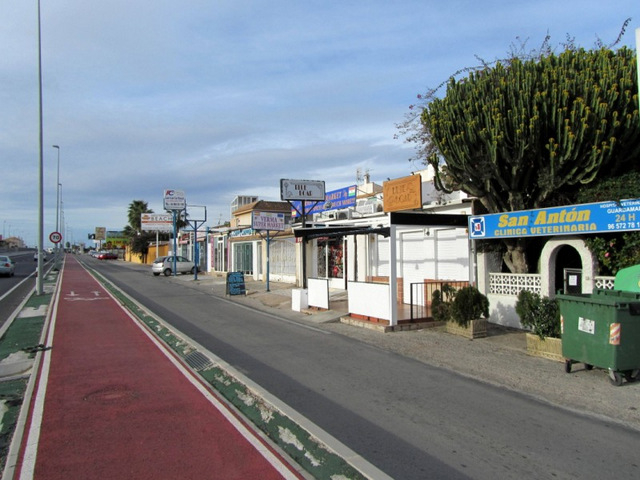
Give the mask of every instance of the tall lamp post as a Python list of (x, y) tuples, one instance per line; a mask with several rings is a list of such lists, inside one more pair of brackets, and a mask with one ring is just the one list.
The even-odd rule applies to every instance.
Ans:
[[(57, 149), (57, 180), (56, 203), (56, 224), (55, 231), (60, 233), (59, 227), (60, 205), (60, 147), (57, 145), (52, 145), (53, 148)], [(55, 266), (57, 270), (59, 270), (60, 254), (60, 243), (56, 243), (55, 248)]]
[(39, 108), (39, 192), (38, 221), (38, 230), (37, 247), (38, 251), (36, 289), (37, 296), (44, 294), (43, 285), (43, 260), (42, 256), (43, 248), (44, 226), (43, 213), (43, 122), (42, 87), (42, 60), (41, 37), (41, 17), (40, 0), (38, 0), (37, 10), (38, 36), (38, 64)]

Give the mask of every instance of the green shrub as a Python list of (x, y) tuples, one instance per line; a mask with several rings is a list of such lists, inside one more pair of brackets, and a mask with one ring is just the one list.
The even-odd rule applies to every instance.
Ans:
[(524, 290), (519, 293), (515, 308), (523, 326), (530, 329), (542, 339), (548, 337), (561, 338), (561, 333), (560, 311), (557, 300), (546, 297), (541, 297), (537, 294)]
[(440, 322), (451, 320), (451, 303), (455, 295), (456, 289), (449, 284), (444, 284), (442, 287), (442, 292), (438, 290), (433, 291), (431, 303), (431, 313), (434, 320)]
[(479, 292), (478, 288), (471, 286), (467, 286), (457, 291), (451, 305), (451, 318), (460, 326), (466, 327), (471, 319), (472, 320), (489, 317), (489, 302), (486, 296)]

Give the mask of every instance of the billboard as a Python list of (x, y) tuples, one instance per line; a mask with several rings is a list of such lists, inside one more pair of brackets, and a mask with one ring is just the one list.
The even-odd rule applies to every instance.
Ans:
[(267, 212), (260, 212), (254, 211), (252, 214), (252, 229), (258, 230), (284, 231), (285, 227), (285, 216), (283, 213)]
[(173, 232), (173, 218), (172, 214), (164, 214), (146, 213), (142, 213), (141, 216), (141, 229), (145, 231)]
[(393, 212), (405, 210), (422, 209), (422, 200), (421, 175), (411, 175), (406, 177), (387, 181), (383, 183), (384, 212)]
[(166, 189), (165, 188), (163, 198), (163, 208), (166, 210), (184, 210), (186, 207), (186, 200), (185, 196), (184, 191), (180, 190)]
[(325, 181), (303, 180), (280, 179), (281, 193), (281, 200), (322, 201), (325, 197)]
[[(357, 185), (352, 185), (347, 187), (327, 192), (323, 202), (318, 203), (304, 213), (310, 214), (313, 213), (317, 213), (325, 211), (342, 209), (350, 207), (355, 207), (357, 194)], [(298, 201), (291, 202), (293, 207), (292, 212), (292, 216), (297, 217), (302, 210), (302, 202)]]
[(618, 202), (614, 201), (556, 207), (491, 214), (469, 217), (469, 239), (489, 239), (515, 237), (573, 235), (622, 231), (629, 231), (640, 230), (640, 199), (631, 199)]

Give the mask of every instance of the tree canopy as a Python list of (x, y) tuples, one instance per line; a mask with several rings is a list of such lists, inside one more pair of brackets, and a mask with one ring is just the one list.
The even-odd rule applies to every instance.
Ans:
[(147, 233), (142, 231), (141, 224), (141, 215), (144, 213), (153, 213), (153, 210), (149, 209), (148, 203), (142, 200), (133, 200), (130, 204), (127, 212), (128, 224), (124, 228), (124, 232), (129, 238), (130, 247), (133, 253), (137, 253), (142, 255), (146, 254), (148, 243), (151, 236)]
[[(528, 59), (513, 58), (472, 72), (465, 78), (449, 80), (444, 98), (430, 98), (421, 111), (421, 131), (412, 138), (427, 155), (423, 159), (434, 168), (436, 187), (444, 191), (461, 190), (479, 199), (489, 213), (537, 208), (572, 202), (580, 188), (598, 178), (611, 177), (639, 168), (636, 158), (640, 152), (640, 133), (635, 52), (624, 47), (616, 51), (606, 48), (591, 50), (568, 48), (558, 55), (551, 53)], [(526, 239), (505, 239), (505, 261), (512, 272), (527, 272)]]

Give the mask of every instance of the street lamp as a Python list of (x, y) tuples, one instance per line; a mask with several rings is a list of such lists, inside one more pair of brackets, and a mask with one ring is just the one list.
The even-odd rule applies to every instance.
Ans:
[(43, 260), (42, 255), (44, 231), (43, 208), (43, 148), (43, 112), (42, 89), (42, 60), (41, 37), (41, 15), (40, 0), (38, 0), (37, 5), (38, 43), (38, 76), (39, 98), (39, 160), (38, 164), (39, 168), (39, 179), (38, 184), (39, 188), (38, 211), (38, 230), (37, 247), (38, 251), (37, 262), (37, 268), (36, 291), (37, 295), (41, 295), (44, 293), (43, 282)]
[[(60, 233), (59, 226), (60, 200), (60, 146), (56, 145), (51, 146), (57, 150), (57, 181), (56, 204), (56, 227), (55, 231)], [(55, 258), (56, 268), (60, 269), (59, 268), (59, 258), (60, 254), (59, 243), (56, 243), (55, 248)]]

